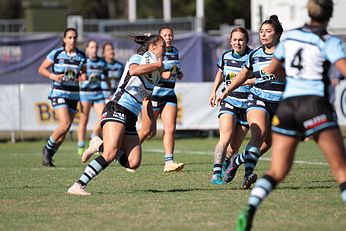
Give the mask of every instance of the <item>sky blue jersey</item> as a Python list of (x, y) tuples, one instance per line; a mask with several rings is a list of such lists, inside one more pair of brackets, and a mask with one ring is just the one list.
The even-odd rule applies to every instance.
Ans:
[(109, 63), (107, 61), (107, 71), (108, 77), (110, 81), (111, 87), (111, 92), (115, 92), (119, 84), (120, 79), (124, 70), (124, 64), (119, 61), (115, 60), (113, 60), (113, 61)]
[(305, 25), (303, 27), (291, 30), (283, 34), (282, 39), (277, 48), (274, 54), (274, 57), (284, 63), (286, 74), (286, 87), (283, 98), (305, 95), (316, 95), (328, 98), (329, 94), (328, 90), (329, 80), (328, 74), (329, 72), (330, 63), (334, 63), (340, 59), (346, 58), (343, 44), (340, 38), (328, 34), (326, 30), (322, 28)]
[[(247, 47), (244, 54), (241, 56), (236, 53), (232, 50), (227, 50), (223, 52), (219, 60), (217, 65), (219, 69), (223, 72), (223, 78), (224, 76), (223, 83), (224, 86), (223, 91), (229, 85), (230, 85), (232, 81), (237, 75), (241, 69), (244, 66), (249, 54), (253, 50)], [(240, 86), (229, 94), (227, 98), (223, 100), (236, 107), (243, 108), (247, 108), (247, 99), (251, 86)]]
[(81, 82), (81, 88), (80, 95), (81, 99), (92, 100), (90, 101), (97, 100), (101, 100), (105, 98), (104, 95), (104, 91), (109, 93), (109, 90), (108, 85), (106, 81), (107, 71), (107, 65), (104, 59), (100, 58), (101, 57), (96, 57), (94, 60), (89, 58), (87, 60), (87, 69), (86, 67), (87, 73), (87, 79)]
[(165, 79), (161, 78), (159, 82), (155, 87), (153, 93), (153, 95), (157, 96), (174, 95), (175, 95), (174, 89), (177, 78), (178, 73), (180, 72), (181, 64), (179, 58), (179, 53), (178, 49), (173, 46), (172, 46), (168, 48), (167, 49), (164, 55), (163, 61), (164, 67), (164, 71), (169, 71), (173, 74), (172, 75), (169, 79)]
[(138, 116), (141, 110), (143, 99), (151, 96), (155, 85), (157, 84), (160, 79), (160, 74), (157, 70), (157, 74), (148, 74), (136, 76), (131, 76), (129, 73), (129, 69), (130, 65), (135, 64), (141, 65), (140, 64), (142, 56), (137, 54), (130, 57), (130, 58), (125, 65), (125, 68), (117, 89), (117, 90), (112, 98), (119, 104), (126, 108)]
[(256, 79), (254, 84), (250, 91), (252, 94), (265, 101), (275, 103), (281, 100), (285, 84), (283, 81), (279, 81), (275, 75), (271, 74), (267, 74), (262, 71), (264, 67), (268, 66), (270, 64), (273, 54), (269, 54), (265, 52), (264, 46), (260, 46), (252, 51), (249, 55), (247, 61), (245, 65), (246, 68), (252, 71)]
[(79, 100), (79, 89), (80, 91), (79, 85), (78, 78), (83, 65), (85, 65), (87, 60), (85, 54), (77, 49), (73, 53), (69, 54), (65, 51), (64, 47), (60, 47), (51, 51), (47, 56), (47, 58), (52, 64), (53, 62), (52, 69), (53, 74), (64, 74), (62, 82), (53, 81), (51, 90), (48, 98), (60, 98), (58, 97), (75, 100)]

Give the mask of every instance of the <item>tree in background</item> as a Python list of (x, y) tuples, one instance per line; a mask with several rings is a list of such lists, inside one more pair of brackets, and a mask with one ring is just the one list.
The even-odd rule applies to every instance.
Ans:
[(123, 19), (127, 19), (127, 0), (77, 0), (79, 1), (71, 0), (65, 0), (68, 5), (69, 14), (76, 14), (81, 15), (85, 18), (89, 18), (90, 19), (95, 18), (102, 19), (100, 18)]
[(220, 0), (216, 1), (210, 0), (205, 0), (205, 30), (219, 29), (219, 24), (227, 24), (232, 25), (235, 19), (241, 18), (245, 19), (246, 24), (246, 28), (250, 28), (250, 0), (238, 1), (240, 0)]
[(20, 0), (0, 0), (0, 19), (17, 19), (22, 18), (22, 1)]
[[(220, 0), (216, 1), (212, 0), (205, 0), (205, 31), (219, 29), (219, 24), (233, 24), (234, 19), (240, 18), (244, 18), (246, 23), (246, 27), (250, 29), (250, 0), (241, 1), (237, 0)], [(163, 6), (162, 1), (158, 0), (137, 0), (137, 18), (162, 18), (163, 14), (162, 10)], [(183, 0), (183, 5), (181, 0), (171, 0), (171, 5), (172, 17), (185, 17), (190, 16), (194, 17), (196, 14), (196, 0)]]
[[(89, 19), (96, 18), (100, 19), (104, 18), (121, 19), (127, 19), (128, 15), (128, 0), (50, 0), (45, 2), (55, 2), (65, 4), (68, 6), (68, 14), (77, 14)], [(238, 1), (240, 0), (220, 0), (216, 1), (212, 0), (205, 0), (205, 31), (219, 29), (219, 24), (233, 24), (235, 18), (244, 18), (246, 23), (246, 27), (250, 28), (250, 0)], [(0, 18), (5, 19), (14, 19), (23, 17), (22, 3), (27, 2), (43, 2), (46, 0), (10, 0), (0, 0)], [(163, 18), (163, 14), (162, 10), (163, 6), (162, 0), (137, 0), (137, 18)], [(190, 16), (194, 17), (196, 14), (196, 0), (171, 0), (172, 17), (185, 17)]]

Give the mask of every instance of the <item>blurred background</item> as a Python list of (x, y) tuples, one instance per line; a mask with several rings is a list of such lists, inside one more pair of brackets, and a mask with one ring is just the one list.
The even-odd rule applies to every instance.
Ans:
[[(162, 26), (171, 26), (175, 33), (174, 45), (179, 49), (184, 79), (178, 83), (176, 89), (179, 100), (178, 131), (197, 131), (201, 134), (213, 134), (218, 128), (217, 109), (208, 108), (207, 101), (217, 69), (216, 64), (223, 50), (229, 49), (229, 34), (234, 27), (242, 26), (249, 30), (250, 38), (250, 46), (254, 48), (259, 45), (258, 32), (261, 22), (273, 14), (277, 14), (285, 30), (303, 25), (308, 19), (305, 6), (308, 0), (183, 0), (30, 0), (0, 0), (0, 83), (2, 90), (0, 101), (0, 139), (9, 139), (13, 141), (30, 137), (50, 131), (55, 128), (56, 124), (53, 111), (47, 98), (51, 81), (37, 74), (37, 69), (48, 53), (62, 44), (62, 34), (66, 27), (75, 27), (79, 33), (78, 48), (84, 50), (86, 41), (93, 39), (98, 41), (100, 48), (105, 41), (113, 42), (117, 59), (123, 63), (136, 52), (137, 46), (127, 34), (157, 33)], [(346, 41), (346, 27), (343, 16), (346, 9), (346, 1), (334, 0), (334, 15), (329, 25), (329, 32), (341, 36), (344, 42)], [(336, 106), (341, 124), (346, 124), (344, 105), (344, 87), (339, 87), (336, 92)], [(88, 127), (92, 126), (94, 115), (92, 115)], [(98, 53), (101, 57), (101, 48)]]

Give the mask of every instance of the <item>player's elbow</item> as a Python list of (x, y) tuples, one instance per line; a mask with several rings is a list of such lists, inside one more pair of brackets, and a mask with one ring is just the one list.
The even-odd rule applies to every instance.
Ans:
[(41, 65), (37, 70), (38, 73), (42, 75), (43, 75), (44, 71), (44, 69)]

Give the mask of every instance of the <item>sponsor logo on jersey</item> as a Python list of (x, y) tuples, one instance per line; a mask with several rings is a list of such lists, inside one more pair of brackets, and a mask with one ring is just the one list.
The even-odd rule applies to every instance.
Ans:
[(74, 70), (68, 69), (67, 69), (64, 74), (64, 80), (67, 81), (71, 81), (75, 80), (76, 76), (76, 74)]
[(177, 74), (178, 72), (178, 66), (177, 65), (173, 65), (170, 71), (173, 73), (171, 74)]

